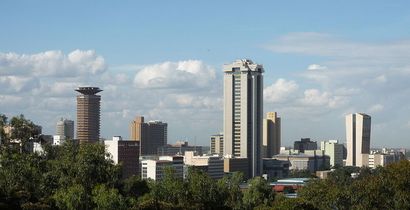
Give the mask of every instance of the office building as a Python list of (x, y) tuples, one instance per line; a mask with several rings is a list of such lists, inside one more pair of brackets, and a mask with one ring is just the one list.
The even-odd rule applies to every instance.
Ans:
[(321, 170), (328, 169), (330, 165), (330, 160), (329, 156), (325, 155), (323, 150), (305, 150), (305, 152), (303, 153), (298, 153), (298, 152), (286, 154), (284, 153), (279, 154), (274, 156), (273, 159), (275, 159), (283, 161), (289, 161), (290, 163), (290, 170), (308, 170), (312, 173), (318, 171), (316, 170)]
[(301, 138), (301, 140), (299, 141), (295, 141), (294, 144), (294, 150), (300, 150), (298, 151), (302, 153), (306, 150), (316, 150), (317, 148), (317, 142), (311, 141), (310, 138)]
[(234, 158), (247, 158), (249, 162), (249, 173), (252, 177), (260, 175), (262, 171), (262, 136), (263, 94), (263, 74), (264, 70), (262, 65), (256, 64), (249, 60), (238, 60), (230, 64), (224, 65), (224, 151), (224, 155), (232, 156)]
[(143, 179), (162, 180), (163, 179), (165, 174), (166, 174), (166, 170), (171, 170), (173, 173), (174, 177), (181, 179), (183, 179), (183, 175), (184, 157), (182, 156), (160, 156), (158, 160), (154, 160), (150, 159), (144, 160), (141, 161), (142, 166), (141, 177)]
[(284, 178), (289, 176), (289, 172), (290, 162), (288, 161), (279, 160), (270, 158), (264, 158), (263, 161), (263, 174), (266, 174), (266, 177), (268, 180), (272, 178)]
[(391, 154), (375, 153), (373, 154), (369, 154), (369, 160), (368, 167), (372, 168), (376, 168), (377, 166), (381, 166), (383, 167), (388, 165), (389, 164), (396, 162), (395, 160), (395, 156)]
[(213, 154), (217, 154), (223, 156), (223, 151), (224, 145), (223, 134), (215, 134), (217, 135), (212, 135), (210, 138), (210, 153)]
[(148, 123), (144, 122), (144, 117), (138, 115), (131, 123), (130, 127), (131, 133), (131, 139), (133, 140), (140, 141), (141, 151), (140, 155), (156, 155), (158, 151), (158, 148), (167, 144), (167, 124), (160, 121), (149, 121)]
[(265, 158), (271, 158), (272, 156), (280, 153), (281, 141), (281, 120), (278, 116), (276, 112), (268, 112), (267, 115), (266, 119), (263, 120), (263, 138), (262, 157)]
[(104, 143), (106, 147), (107, 152), (111, 155), (110, 159), (111, 158), (115, 164), (122, 164), (122, 178), (126, 178), (130, 177), (134, 175), (139, 175), (139, 148), (140, 146), (138, 141), (127, 140), (123, 140), (121, 136), (114, 136), (112, 140), (105, 140)]
[(162, 146), (160, 146), (157, 150), (157, 155), (160, 156), (165, 156), (184, 155), (186, 151), (193, 151), (198, 155), (203, 155), (202, 146), (192, 146), (187, 143), (189, 142), (183, 141), (178, 141), (174, 144), (169, 144)]
[(360, 167), (368, 165), (368, 156), (370, 153), (370, 145), (371, 123), (371, 116), (361, 113), (357, 113), (353, 114), (346, 115), (346, 129), (347, 149), (347, 153), (346, 166), (355, 166)]
[(77, 95), (77, 138), (80, 143), (94, 143), (99, 141), (100, 133), (100, 106), (101, 96), (96, 94), (103, 91), (97, 87), (80, 87), (74, 91), (80, 92), (80, 95)]
[(61, 118), (56, 124), (56, 135), (60, 136), (64, 136), (66, 140), (67, 139), (74, 139), (74, 121), (72, 120), (65, 119)]
[(246, 180), (250, 178), (249, 173), (249, 163), (247, 158), (228, 158), (226, 157), (222, 160), (224, 160), (224, 173), (226, 174), (230, 174), (235, 172), (239, 172), (243, 174), (244, 179)]
[(186, 151), (184, 157), (184, 164), (187, 166), (195, 168), (203, 171), (208, 174), (211, 178), (215, 179), (219, 179), (223, 177), (224, 173), (224, 161), (221, 157), (217, 156), (204, 156), (194, 155), (194, 152), (190, 151)]
[(343, 166), (343, 151), (344, 147), (343, 144), (339, 144), (338, 141), (338, 140), (331, 140), (327, 141), (322, 141), (321, 144), (321, 150), (325, 152), (325, 156), (326, 155), (330, 157), (330, 166), (334, 167), (335, 166)]

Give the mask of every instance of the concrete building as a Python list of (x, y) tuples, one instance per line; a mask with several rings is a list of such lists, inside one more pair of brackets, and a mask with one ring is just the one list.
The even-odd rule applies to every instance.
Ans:
[(80, 87), (74, 90), (82, 94), (77, 95), (77, 138), (80, 143), (94, 143), (99, 141), (100, 133), (100, 106), (101, 96), (96, 94), (102, 90), (97, 87)]
[(222, 158), (218, 156), (202, 156), (194, 155), (194, 152), (190, 151), (186, 151), (184, 157), (184, 164), (187, 166), (193, 167), (202, 170), (208, 174), (211, 178), (215, 179), (219, 179), (223, 177), (224, 175), (224, 162)]
[(264, 158), (263, 161), (263, 174), (266, 174), (266, 177), (268, 180), (272, 178), (284, 178), (289, 176), (289, 172), (290, 162), (288, 161), (279, 160), (270, 158)]
[(224, 173), (227, 174), (233, 173), (236, 172), (240, 172), (242, 173), (245, 180), (249, 179), (250, 178), (249, 173), (249, 163), (247, 158), (224, 158)]
[(276, 112), (268, 112), (267, 115), (266, 119), (263, 120), (263, 140), (262, 157), (265, 158), (271, 158), (272, 156), (280, 153), (281, 141), (281, 118), (279, 118)]
[(161, 180), (164, 176), (166, 172), (166, 170), (171, 170), (176, 178), (184, 179), (183, 178), (183, 168), (184, 164), (183, 160), (183, 156), (160, 156), (158, 160), (149, 160), (151, 159), (143, 160), (141, 161), (142, 167), (141, 174), (141, 178), (144, 179)]
[(378, 166), (387, 166), (387, 165), (395, 162), (395, 158), (394, 155), (390, 154), (375, 153), (373, 154), (369, 154), (368, 161), (369, 159), (368, 167), (372, 168), (376, 168)]
[(215, 134), (217, 135), (212, 135), (210, 138), (210, 153), (213, 154), (217, 154), (223, 156), (223, 151), (224, 145), (223, 134)]
[(65, 119), (61, 118), (56, 124), (56, 135), (60, 136), (64, 136), (67, 139), (74, 139), (74, 121), (72, 120)]
[(127, 140), (123, 140), (121, 136), (114, 136), (112, 140), (105, 140), (104, 143), (106, 145), (106, 149), (109, 154), (111, 154), (111, 157), (115, 164), (122, 164), (122, 178), (126, 178), (130, 177), (134, 175), (139, 175), (139, 148), (140, 146), (138, 141)]
[(325, 155), (326, 155), (330, 157), (330, 166), (334, 167), (335, 166), (343, 166), (343, 151), (344, 147), (343, 144), (339, 144), (338, 141), (338, 140), (331, 140), (327, 141), (322, 141), (321, 144), (321, 150), (324, 151)]
[(61, 135), (54, 135), (53, 137), (53, 141), (52, 145), (60, 145), (64, 144), (65, 140), (66, 142), (66, 137)]
[(310, 138), (301, 138), (301, 140), (299, 141), (295, 141), (294, 144), (294, 150), (298, 150), (303, 153), (306, 150), (317, 150), (317, 142), (311, 141)]
[(312, 173), (318, 170), (321, 170), (329, 168), (330, 162), (330, 158), (324, 154), (324, 151), (320, 150), (305, 150), (305, 153), (282, 154), (276, 155), (272, 158), (279, 160), (284, 161), (289, 161), (290, 163), (290, 170), (308, 170)]
[(177, 141), (176, 144), (170, 145), (172, 144), (169, 144), (162, 146), (157, 149), (157, 155), (161, 156), (165, 156), (184, 155), (186, 151), (194, 151), (196, 154), (201, 155), (203, 154), (202, 150), (202, 146), (192, 146), (187, 143), (189, 142), (183, 141)]
[(348, 114), (346, 117), (346, 129), (347, 149), (347, 153), (346, 166), (355, 166), (359, 167), (368, 165), (368, 160), (370, 152), (370, 145), (371, 123), (371, 116), (361, 113), (357, 113), (353, 114)]
[(263, 110), (263, 74), (264, 70), (262, 65), (256, 64), (249, 60), (244, 59), (235, 61), (231, 64), (224, 65), (224, 156), (229, 155), (235, 157), (247, 158), (249, 162), (249, 173), (252, 177), (260, 175), (262, 171), (262, 142), (263, 124), (262, 120)]
[(141, 148), (141, 155), (156, 155), (158, 151), (158, 148), (167, 144), (167, 124), (160, 121), (149, 121), (148, 123), (144, 122), (144, 117), (138, 116), (130, 123), (131, 137), (132, 140), (140, 141)]

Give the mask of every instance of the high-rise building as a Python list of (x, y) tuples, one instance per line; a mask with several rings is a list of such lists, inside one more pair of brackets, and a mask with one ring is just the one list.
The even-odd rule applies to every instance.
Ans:
[(262, 159), (262, 138), (263, 92), (263, 74), (264, 70), (262, 65), (256, 64), (249, 60), (244, 59), (235, 61), (231, 64), (224, 65), (224, 155), (232, 156), (234, 158), (239, 157), (248, 159), (249, 163), (249, 173), (251, 177), (260, 175), (262, 171), (262, 167), (261, 163)]
[(263, 153), (262, 157), (265, 158), (271, 158), (272, 156), (280, 153), (281, 141), (281, 118), (279, 118), (276, 112), (268, 112), (267, 115), (266, 119), (263, 120), (263, 143), (262, 153)]
[(222, 156), (223, 156), (223, 151), (224, 145), (223, 134), (215, 134), (217, 135), (212, 135), (210, 138), (210, 153), (213, 154), (218, 154)]
[(64, 136), (67, 139), (74, 139), (74, 121), (72, 120), (65, 119), (61, 118), (56, 124), (56, 135), (60, 136)]
[(325, 152), (325, 156), (326, 155), (330, 157), (330, 166), (343, 166), (343, 151), (344, 147), (343, 144), (339, 144), (338, 141), (339, 140), (331, 140), (327, 141), (322, 141), (321, 144), (321, 150)]
[(163, 146), (167, 144), (167, 124), (160, 121), (150, 121), (147, 123), (144, 122), (144, 117), (138, 116), (132, 121), (130, 125), (131, 135), (132, 140), (140, 141), (141, 151), (140, 155), (156, 155), (158, 151), (158, 148)]
[(82, 94), (77, 95), (77, 138), (80, 143), (94, 143), (99, 141), (100, 133), (100, 104), (101, 96), (96, 94), (102, 90), (97, 87), (80, 87), (74, 90)]
[(368, 165), (368, 160), (370, 152), (370, 145), (371, 123), (371, 118), (369, 115), (361, 113), (357, 113), (353, 114), (348, 114), (346, 117), (346, 129), (347, 149), (347, 153), (346, 166), (355, 166), (359, 167)]
[(106, 147), (107, 151), (111, 156), (111, 158), (115, 164), (121, 163), (122, 167), (122, 178), (126, 178), (130, 177), (134, 175), (136, 176), (140, 175), (139, 168), (139, 146), (140, 146), (138, 141), (128, 140), (123, 140), (121, 136), (114, 136), (112, 140), (105, 140), (104, 143)]

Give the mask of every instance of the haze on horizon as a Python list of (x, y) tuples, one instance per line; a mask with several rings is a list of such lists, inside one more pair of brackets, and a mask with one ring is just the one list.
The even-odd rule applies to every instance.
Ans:
[(54, 134), (56, 122), (62, 117), (76, 121), (75, 88), (85, 85), (97, 86), (104, 90), (101, 94), (102, 100), (101, 136), (108, 139), (117, 134), (129, 138), (129, 123), (137, 115), (143, 115), (148, 120), (161, 120), (168, 123), (169, 143), (179, 140), (188, 140), (190, 144), (209, 145), (209, 136), (222, 131), (223, 101), (223, 79), (222, 65), (238, 59), (247, 58), (264, 65), (264, 112), (276, 111), (282, 119), (282, 142), (286, 146), (303, 137), (309, 137), (316, 141), (335, 139), (345, 142), (345, 130), (344, 117), (347, 113), (364, 112), (372, 116), (371, 147), (401, 147), (410, 148), (410, 96), (410, 3), (403, 1), (377, 3), (373, 1), (348, 1), (338, 2), (318, 1), (300, 2), (258, 1), (254, 2), (220, 1), (195, 2), (187, 1), (168, 2), (164, 1), (134, 2), (67, 1), (63, 2), (47, 1), (6, 1), (0, 2), (0, 24), (2, 28), (0, 35), (0, 112), (10, 117), (21, 113), (43, 127), (43, 133)]

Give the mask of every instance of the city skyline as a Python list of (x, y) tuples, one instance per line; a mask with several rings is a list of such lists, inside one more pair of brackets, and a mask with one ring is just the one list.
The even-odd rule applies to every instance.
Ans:
[[(371, 1), (334, 3), (320, 1), (316, 4), (301, 2), (297, 5), (275, 2), (236, 3), (230, 2), (198, 3), (180, 2), (159, 4), (146, 2), (140, 4), (128, 2), (114, 7), (111, 3), (89, 2), (55, 2), (5, 1), (0, 8), (0, 19), (4, 32), (0, 38), (0, 111), (8, 116), (23, 114), (42, 126), (44, 134), (54, 134), (56, 122), (61, 118), (76, 119), (75, 88), (89, 85), (103, 88), (101, 106), (101, 136), (108, 139), (118, 135), (128, 136), (128, 123), (137, 115), (143, 115), (150, 119), (161, 120), (168, 123), (169, 143), (186, 138), (191, 144), (208, 145), (210, 135), (223, 131), (223, 65), (239, 58), (247, 58), (264, 65), (266, 71), (264, 77), (264, 117), (267, 112), (278, 112), (282, 119), (282, 145), (291, 145), (293, 141), (306, 137), (319, 141), (330, 139), (337, 139), (346, 144), (344, 116), (349, 113), (364, 112), (372, 116), (372, 147), (409, 147), (410, 117), (401, 113), (408, 113), (410, 100), (408, 96), (410, 88), (407, 84), (410, 74), (409, 70), (410, 34), (407, 28), (410, 21), (408, 2), (375, 3)], [(232, 17), (228, 11), (258, 11), (258, 15), (244, 14)]]

